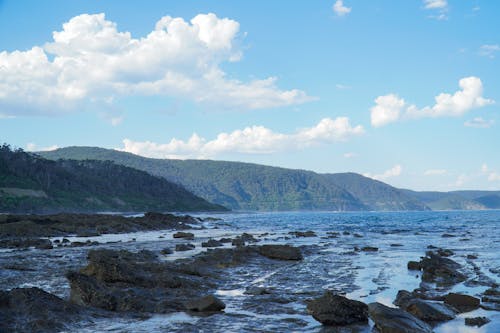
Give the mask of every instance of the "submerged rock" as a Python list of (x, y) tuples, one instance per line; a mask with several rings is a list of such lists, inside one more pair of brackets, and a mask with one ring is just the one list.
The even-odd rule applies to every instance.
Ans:
[(485, 317), (471, 317), (469, 318), (465, 318), (465, 325), (470, 326), (475, 326), (480, 327), (490, 322), (491, 320)]
[(63, 300), (38, 288), (16, 288), (9, 291), (0, 291), (0, 332), (57, 332), (66, 329), (68, 324), (79, 321), (85, 318), (83, 309), (78, 306)]
[(461, 313), (464, 312), (468, 312), (479, 308), (480, 304), (480, 299), (472, 296), (462, 294), (454, 293), (450, 293), (445, 296), (444, 301), (447, 304), (451, 306), (457, 310)]
[(376, 329), (381, 333), (432, 333), (432, 329), (428, 324), (408, 313), (400, 309), (395, 308), (391, 308), (379, 303), (370, 303), (368, 306), (369, 314), (370, 318), (374, 321)]
[(313, 318), (324, 325), (335, 326), (341, 326), (359, 323), (368, 323), (368, 306), (364, 303), (346, 298), (328, 291), (321, 297), (308, 302), (307, 309), (309, 313), (313, 316)]
[(186, 309), (190, 311), (201, 312), (213, 312), (222, 311), (226, 306), (221, 300), (216, 297), (212, 295), (208, 295), (203, 297), (192, 300), (186, 303)]
[(263, 245), (257, 248), (260, 255), (273, 259), (286, 260), (302, 260), (303, 258), (302, 254), (299, 248), (294, 247), (289, 245)]

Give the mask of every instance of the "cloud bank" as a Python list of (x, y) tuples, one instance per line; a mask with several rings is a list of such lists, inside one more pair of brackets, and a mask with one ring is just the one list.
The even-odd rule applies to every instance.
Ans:
[(277, 87), (275, 76), (243, 82), (228, 76), (221, 68), (221, 64), (241, 60), (242, 53), (238, 46), (240, 24), (228, 18), (220, 18), (211, 13), (197, 15), (188, 22), (182, 18), (165, 16), (157, 22), (153, 31), (141, 38), (133, 38), (129, 32), (119, 31), (116, 23), (106, 19), (104, 13), (91, 15), (83, 14), (72, 18), (64, 24), (62, 30), (53, 32), (53, 40), (42, 46), (35, 46), (26, 51), (0, 52), (0, 115), (58, 114), (82, 108), (90, 103), (98, 103), (102, 106), (111, 104), (119, 97), (133, 95), (147, 96), (152, 95), (179, 97), (224, 108), (239, 109), (253, 109), (270, 108), (300, 104), (313, 99), (304, 92), (296, 89), (284, 90)]
[(461, 116), (471, 110), (489, 105), (494, 103), (494, 100), (483, 98), (483, 86), (481, 80), (476, 77), (467, 77), (460, 79), (459, 84), (460, 90), (452, 94), (446, 93), (442, 93), (435, 97), (435, 104), (432, 106), (427, 106), (419, 109), (414, 104), (409, 104), (403, 99), (394, 94), (380, 96), (375, 99), (375, 105), (371, 109), (371, 124), (375, 127), (379, 127), (404, 119), (409, 119), (447, 117), (452, 117)]
[(201, 137), (195, 133), (187, 140), (172, 139), (167, 143), (158, 143), (147, 141), (139, 142), (128, 139), (123, 139), (123, 148), (117, 149), (146, 157), (163, 158), (210, 158), (225, 153), (256, 154), (269, 154), (281, 151), (301, 149), (320, 144), (332, 143), (346, 140), (353, 136), (363, 135), (365, 129), (360, 125), (352, 127), (348, 118), (344, 117), (333, 118), (325, 118), (313, 127), (301, 129), (292, 134), (277, 133), (263, 126), (253, 126), (227, 133), (219, 133), (215, 139), (209, 140)]

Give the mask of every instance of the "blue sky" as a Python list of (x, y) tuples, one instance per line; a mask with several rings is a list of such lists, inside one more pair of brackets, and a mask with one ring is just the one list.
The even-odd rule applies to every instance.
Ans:
[(28, 150), (41, 150), (74, 145), (96, 146), (121, 149), (142, 155), (161, 158), (202, 158), (243, 161), (330, 173), (352, 171), (382, 180), (396, 186), (421, 190), (500, 189), (499, 118), (500, 88), (500, 21), (500, 2), (480, 0), (336, 1), (207, 1), (0, 1), (0, 140)]

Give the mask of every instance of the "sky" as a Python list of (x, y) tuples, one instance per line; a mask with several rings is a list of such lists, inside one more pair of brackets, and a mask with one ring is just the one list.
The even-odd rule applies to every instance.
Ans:
[(30, 151), (48, 150), (69, 146), (95, 146), (117, 149), (148, 157), (242, 161), (325, 173), (356, 172), (402, 188), (445, 191), (464, 189), (500, 190), (500, 20), (500, 2), (481, 0), (413, 0), (233, 1), (226, 0), (114, 1), (109, 0), (35, 1), (0, 0), (0, 141)]

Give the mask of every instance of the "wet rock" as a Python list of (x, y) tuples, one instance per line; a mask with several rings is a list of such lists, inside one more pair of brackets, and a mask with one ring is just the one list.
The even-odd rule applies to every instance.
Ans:
[(77, 306), (61, 299), (38, 288), (16, 288), (9, 291), (0, 291), (0, 315), (2, 319), (0, 322), (0, 332), (58, 332), (67, 329), (69, 324), (84, 319), (84, 310)]
[(190, 243), (185, 243), (187, 244), (176, 244), (175, 249), (175, 251), (180, 252), (187, 251), (195, 249), (195, 245)]
[(480, 305), (480, 299), (472, 296), (462, 294), (454, 293), (450, 293), (445, 296), (444, 300), (445, 304), (449, 305), (456, 309), (459, 313), (468, 312), (477, 309)]
[(161, 250), (160, 253), (164, 255), (168, 255), (173, 253), (173, 250), (170, 248), (165, 248)]
[(64, 244), (70, 243), (70, 242), (67, 238), (63, 238), (61, 242)]
[(315, 232), (310, 230), (308, 231), (296, 231), (290, 232), (288, 233), (296, 236), (294, 237), (301, 237), (305, 238), (310, 237), (315, 237), (317, 236)]
[(245, 246), (245, 241), (242, 239), (240, 238), (236, 238), (232, 240), (232, 244), (233, 246), (240, 247)]
[(426, 322), (433, 323), (447, 321), (451, 320), (455, 318), (455, 312), (449, 307), (441, 303), (433, 302), (416, 298), (414, 294), (404, 290), (400, 290), (398, 293), (394, 304), (413, 315), (419, 319)]
[(379, 303), (370, 303), (368, 306), (369, 314), (370, 318), (374, 321), (376, 329), (381, 333), (431, 333), (432, 331), (431, 327), (426, 323), (406, 312), (400, 309), (388, 307)]
[(7, 237), (0, 240), (0, 248), (16, 248), (23, 249), (33, 247), (37, 249), (52, 249), (53, 247), (51, 241), (48, 239), (43, 238), (23, 237)]
[(214, 239), (211, 239), (206, 242), (202, 242), (201, 246), (206, 248), (215, 247), (219, 247), (223, 245), (221, 242)]
[(173, 233), (173, 238), (180, 238), (188, 240), (193, 240), (194, 238), (194, 234), (189, 232), (182, 232), (180, 231), (174, 234)]
[(357, 238), (363, 238), (363, 235), (362, 235), (358, 233), (354, 233), (353, 236)]
[(452, 234), (446, 233), (445, 233), (440, 236), (443, 238), (452, 238), (457, 236)]
[(480, 327), (490, 322), (491, 320), (485, 317), (471, 317), (469, 318), (465, 318), (465, 325), (470, 326), (475, 326)]
[(361, 250), (361, 251), (368, 252), (377, 252), (378, 250), (378, 248), (376, 247), (368, 246), (364, 246), (366, 247), (362, 247)]
[(212, 295), (208, 295), (188, 302), (186, 304), (186, 309), (190, 311), (201, 312), (213, 312), (222, 311), (226, 306), (221, 300), (216, 297)]
[(294, 247), (289, 245), (263, 245), (258, 247), (259, 254), (272, 259), (285, 260), (302, 260), (303, 258), (302, 254), (299, 248)]
[(448, 249), (443, 249), (441, 248), (436, 251), (438, 255), (442, 256), (443, 257), (448, 257), (454, 255), (454, 253), (453, 251)]
[(396, 243), (392, 243), (391, 245), (390, 243), (390, 247), (403, 247), (403, 244)]
[(460, 272), (461, 265), (454, 261), (448, 258), (445, 258), (434, 252), (430, 251), (426, 253), (427, 256), (420, 261), (420, 265), (423, 271), (422, 278), (423, 282), (435, 282), (439, 285), (452, 285), (466, 280), (466, 276)]
[(219, 242), (224, 243), (231, 243), (232, 241), (232, 239), (230, 238), (223, 238), (219, 239)]
[(260, 287), (252, 286), (245, 291), (244, 294), (257, 296), (271, 294), (271, 292), (267, 289), (263, 287)]
[(421, 266), (420, 262), (413, 261), (409, 261), (407, 264), (407, 268), (410, 270), (421, 270)]
[(323, 294), (323, 296), (308, 302), (307, 307), (308, 312), (313, 316), (313, 318), (324, 325), (335, 326), (341, 326), (359, 323), (368, 323), (368, 306), (364, 303), (346, 298), (328, 291)]
[(469, 254), (465, 257), (470, 260), (474, 260), (478, 258), (477, 255)]

